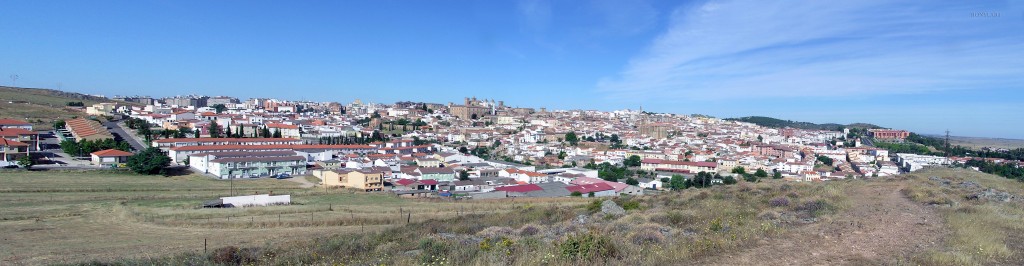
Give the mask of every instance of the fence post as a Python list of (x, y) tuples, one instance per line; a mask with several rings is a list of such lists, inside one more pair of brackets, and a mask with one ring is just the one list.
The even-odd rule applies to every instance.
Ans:
[(207, 238), (204, 238), (204, 253), (208, 253), (207, 244), (207, 240), (208, 242)]
[(411, 221), (411, 213), (412, 212), (408, 213), (407, 222), (408, 225)]

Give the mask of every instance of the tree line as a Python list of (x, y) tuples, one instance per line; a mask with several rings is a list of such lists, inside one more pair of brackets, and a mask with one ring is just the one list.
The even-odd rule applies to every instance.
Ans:
[(114, 139), (92, 140), (87, 140), (77, 141), (73, 139), (70, 139), (60, 142), (61, 149), (66, 153), (78, 157), (86, 156), (94, 152), (109, 149), (113, 149), (131, 152), (131, 147), (129, 143), (122, 141), (115, 141)]

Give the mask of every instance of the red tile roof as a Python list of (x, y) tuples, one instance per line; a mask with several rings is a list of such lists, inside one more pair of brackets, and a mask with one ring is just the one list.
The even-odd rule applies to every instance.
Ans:
[(32, 125), (29, 123), (24, 121), (13, 119), (0, 119), (0, 126), (17, 126)]
[(5, 139), (0, 138), (0, 146), (15, 147), (25, 146), (29, 146), (28, 144), (16, 141), (13, 141)]
[(681, 165), (685, 165), (703, 167), (717, 167), (717, 162), (698, 162), (676, 161), (669, 160), (653, 159), (644, 159), (641, 163), (656, 164), (662, 164)]
[(0, 136), (11, 136), (32, 135), (38, 135), (38, 133), (20, 128), (0, 128)]
[(171, 150), (178, 151), (200, 151), (223, 150), (269, 150), (290, 149), (294, 150), (315, 149), (375, 149), (374, 147), (365, 145), (205, 145), (201, 146), (184, 146), (171, 148)]
[(271, 123), (266, 125), (269, 128), (275, 128), (292, 129), (296, 129), (300, 128), (296, 125), (292, 125), (276, 123)]
[(592, 184), (589, 184), (572, 186), (568, 186), (565, 188), (571, 192), (579, 192), (584, 194), (592, 192), (597, 192), (601, 191), (614, 190), (613, 187), (606, 183), (596, 183)]
[(301, 143), (301, 140), (294, 139), (290, 138), (172, 138), (168, 139), (157, 140), (154, 142), (161, 143), (184, 143), (207, 142), (237, 142), (241, 143), (250, 142), (297, 142)]
[(95, 155), (101, 157), (116, 157), (127, 156), (131, 156), (134, 154), (133, 153), (112, 149), (109, 149), (105, 150), (97, 151), (90, 154)]
[(535, 184), (527, 184), (523, 185), (518, 185), (510, 186), (496, 187), (495, 190), (499, 191), (514, 192), (518, 192), (523, 193), (533, 191), (538, 191), (543, 190), (542, 188)]

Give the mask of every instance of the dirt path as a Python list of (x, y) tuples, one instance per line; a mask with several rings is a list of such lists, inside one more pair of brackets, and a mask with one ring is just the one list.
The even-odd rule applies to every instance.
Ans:
[(907, 200), (900, 191), (903, 182), (871, 182), (851, 186), (846, 192), (850, 206), (834, 216), (831, 220), (793, 229), (786, 235), (762, 243), (754, 248), (726, 256), (710, 264), (725, 265), (823, 265), (846, 264), (887, 264), (926, 248), (940, 245), (944, 233), (941, 220), (936, 211)]
[(285, 179), (294, 182), (299, 183), (301, 188), (311, 188), (315, 186), (317, 184), (312, 183), (308, 180), (307, 180), (305, 176), (296, 176), (291, 178)]

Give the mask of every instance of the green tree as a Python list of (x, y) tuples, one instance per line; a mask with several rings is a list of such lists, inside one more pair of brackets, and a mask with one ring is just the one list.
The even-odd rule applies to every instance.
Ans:
[(232, 126), (228, 125), (225, 130), (225, 137), (228, 138), (233, 138), (234, 136), (232, 132), (231, 127)]
[(463, 170), (459, 172), (459, 180), (461, 180), (465, 181), (466, 180), (470, 180), (469, 174), (468, 171), (464, 170)]
[(693, 187), (700, 188), (704, 188), (713, 186), (713, 180), (715, 176), (709, 173), (703, 171), (698, 173), (692, 178), (690, 183)]
[(734, 177), (730, 176), (726, 176), (722, 178), (724, 184), (729, 185), (736, 184), (737, 182), (737, 181)]
[(20, 166), (25, 168), (29, 168), (34, 165), (35, 165), (35, 161), (29, 156), (25, 155), (27, 156), (22, 156), (18, 158), (16, 163)]
[(227, 110), (227, 107), (223, 104), (217, 104), (212, 107), (217, 111), (215, 112), (219, 114), (222, 113)]
[(759, 178), (764, 178), (768, 177), (768, 173), (764, 170), (759, 168), (755, 173), (754, 176), (758, 177)]
[(558, 159), (563, 160), (566, 158), (567, 154), (565, 151), (560, 151), (558, 155)]
[(208, 128), (208, 131), (211, 138), (220, 138), (221, 136), (221, 130), (222, 130), (215, 120), (212, 120)]
[(758, 182), (758, 178), (752, 174), (747, 173), (743, 173), (745, 174), (742, 174), (743, 179), (748, 182)]
[(758, 134), (757, 139), (759, 142), (763, 142), (763, 138), (760, 134), (759, 136)]
[(817, 156), (817, 161), (819, 161), (826, 165), (832, 166), (834, 162), (833, 159), (826, 156)]
[(275, 129), (273, 133), (273, 138), (282, 138), (282, 134), (279, 129)]
[(626, 159), (623, 163), (625, 166), (634, 167), (639, 167), (641, 164), (642, 160), (640, 156), (636, 155), (632, 155), (627, 158)]
[(638, 180), (631, 177), (629, 179), (628, 177), (625, 183), (625, 184), (630, 185), (639, 185), (639, 181)]
[(575, 132), (571, 131), (565, 135), (565, 141), (569, 143), (570, 145), (575, 146), (578, 144), (579, 140), (579, 139)]
[(165, 169), (171, 162), (170, 158), (163, 154), (158, 148), (152, 147), (132, 156), (128, 157), (127, 166), (133, 171), (140, 174), (145, 174), (149, 175), (161, 173), (165, 173)]
[(575, 197), (582, 197), (582, 193), (579, 191), (573, 191), (570, 195), (570, 196)]
[(672, 189), (673, 190), (680, 190), (688, 188), (688, 183), (685, 177), (681, 175), (672, 175), (669, 181), (668, 187)]
[(741, 174), (741, 175), (746, 173), (744, 168), (741, 166), (735, 166), (731, 171), (731, 173)]
[(783, 177), (781, 173), (777, 170), (773, 170), (773, 179), (782, 179)]
[(621, 142), (618, 135), (616, 134), (612, 134), (609, 139), (609, 142), (615, 144), (620, 144)]

